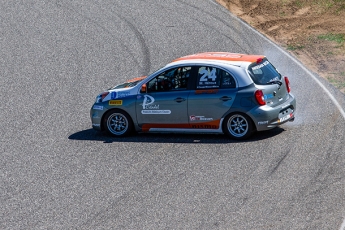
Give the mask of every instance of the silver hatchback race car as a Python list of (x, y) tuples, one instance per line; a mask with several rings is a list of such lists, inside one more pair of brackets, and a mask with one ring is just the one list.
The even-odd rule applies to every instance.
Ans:
[(240, 54), (223, 52), (208, 52), (190, 55), (176, 59), (164, 67), (148, 76), (133, 79), (118, 85), (98, 95), (90, 113), (93, 128), (97, 130), (106, 131), (110, 134), (118, 137), (127, 135), (134, 131), (141, 132), (180, 132), (203, 133), (224, 133), (234, 139), (246, 139), (256, 131), (268, 130), (289, 121), (293, 121), (296, 108), (296, 99), (290, 92), (290, 86), (289, 79), (281, 75), (265, 56)]

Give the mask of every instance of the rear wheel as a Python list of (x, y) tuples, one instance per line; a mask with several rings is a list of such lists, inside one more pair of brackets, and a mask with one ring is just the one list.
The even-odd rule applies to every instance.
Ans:
[(254, 131), (253, 126), (253, 124), (251, 120), (248, 116), (244, 114), (235, 113), (227, 116), (224, 121), (223, 126), (223, 132), (229, 136), (234, 139), (241, 140), (246, 139), (252, 135)]
[(120, 110), (113, 110), (106, 114), (103, 121), (104, 122), (104, 126), (107, 132), (108, 133), (113, 136), (120, 137), (129, 135), (133, 130), (133, 124), (131, 119), (129, 115), (126, 113)]

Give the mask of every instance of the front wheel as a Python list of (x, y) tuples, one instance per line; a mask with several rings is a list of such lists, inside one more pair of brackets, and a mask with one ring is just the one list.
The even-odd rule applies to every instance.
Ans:
[(252, 122), (250, 118), (247, 116), (248, 115), (235, 113), (236, 114), (231, 114), (226, 117), (223, 124), (223, 132), (229, 136), (234, 139), (241, 140), (246, 139), (252, 135), (254, 131)]
[(133, 126), (132, 121), (129, 115), (126, 113), (122, 111), (118, 110), (112, 110), (105, 116), (103, 122), (104, 122), (104, 126), (107, 132), (108, 133), (113, 136), (120, 137), (128, 135), (133, 131)]

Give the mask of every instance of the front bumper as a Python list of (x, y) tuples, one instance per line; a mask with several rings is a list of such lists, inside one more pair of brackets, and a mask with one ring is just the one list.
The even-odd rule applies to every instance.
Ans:
[(102, 131), (102, 118), (104, 114), (108, 109), (103, 106), (104, 105), (99, 104), (95, 104), (91, 107), (90, 112), (90, 116), (93, 129), (100, 131)]
[(255, 124), (257, 131), (259, 131), (268, 130), (278, 126), (285, 123), (289, 121), (293, 121), (295, 117), (296, 105), (296, 101), (295, 97), (291, 94), (290, 93), (288, 98), (284, 103), (279, 105), (275, 107), (266, 106), (262, 106), (252, 109), (249, 114), (252, 118)]

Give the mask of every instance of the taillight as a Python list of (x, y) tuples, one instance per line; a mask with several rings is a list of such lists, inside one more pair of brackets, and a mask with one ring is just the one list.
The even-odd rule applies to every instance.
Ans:
[(288, 77), (285, 76), (284, 78), (286, 85), (286, 87), (289, 94), (291, 90), (290, 86), (290, 83)]
[(263, 90), (259, 90), (255, 91), (255, 98), (259, 105), (266, 105), (265, 98), (264, 100), (264, 95), (262, 91)]

